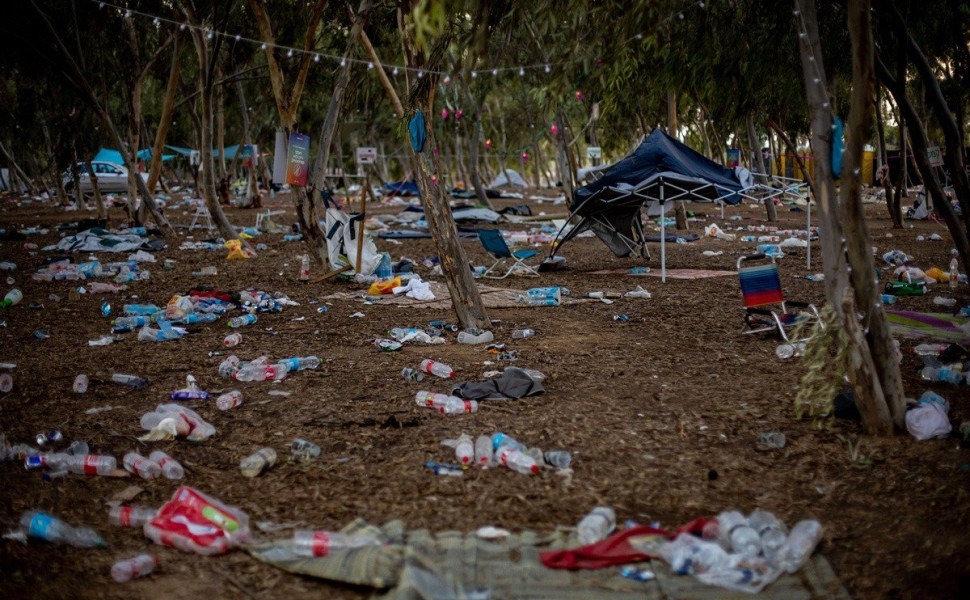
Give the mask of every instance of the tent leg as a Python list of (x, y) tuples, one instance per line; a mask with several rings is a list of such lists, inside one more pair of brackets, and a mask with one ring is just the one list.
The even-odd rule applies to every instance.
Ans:
[(666, 216), (664, 194), (664, 186), (662, 178), (660, 184), (660, 195), (661, 217), (661, 279), (662, 283), (666, 283), (665, 234), (665, 224)]
[(806, 238), (808, 243), (807, 250), (807, 269), (811, 270), (811, 241), (810, 237), (811, 219), (811, 196), (809, 192), (807, 196), (807, 208), (806, 212), (807, 216), (806, 231)]

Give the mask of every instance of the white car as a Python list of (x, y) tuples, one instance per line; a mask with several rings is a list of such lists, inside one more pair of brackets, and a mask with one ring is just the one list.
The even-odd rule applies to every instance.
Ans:
[[(125, 166), (107, 162), (92, 161), (91, 165), (97, 178), (99, 190), (103, 193), (128, 193), (128, 171)], [(79, 186), (81, 193), (86, 195), (93, 193), (93, 188), (91, 178), (88, 172), (86, 163), (78, 163), (79, 175)], [(62, 180), (68, 193), (73, 195), (75, 183), (72, 173), (69, 169), (62, 176)], [(147, 184), (148, 177), (147, 173), (139, 173)]]

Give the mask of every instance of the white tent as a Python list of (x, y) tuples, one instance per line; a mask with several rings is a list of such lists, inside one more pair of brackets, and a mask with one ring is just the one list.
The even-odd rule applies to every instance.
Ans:
[(489, 187), (492, 188), (497, 188), (502, 186), (511, 185), (526, 188), (529, 186), (528, 185), (519, 173), (512, 169), (506, 169), (499, 172)]

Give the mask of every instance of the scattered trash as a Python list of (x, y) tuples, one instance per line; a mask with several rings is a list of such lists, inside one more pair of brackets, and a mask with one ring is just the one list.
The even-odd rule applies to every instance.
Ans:
[(948, 417), (949, 404), (946, 400), (937, 394), (928, 390), (921, 396), (917, 405), (906, 412), (905, 418), (906, 428), (916, 440), (922, 441), (935, 438), (946, 438), (953, 429)]
[(780, 432), (767, 432), (759, 434), (758, 439), (760, 444), (768, 448), (784, 448), (786, 444), (786, 438), (784, 433)]
[(616, 521), (615, 513), (612, 508), (599, 506), (595, 508), (581, 520), (577, 527), (578, 540), (581, 545), (588, 545), (599, 541), (606, 538), (615, 529)]
[(225, 411), (240, 406), (243, 401), (243, 394), (237, 390), (233, 390), (219, 396), (216, 400), (216, 405), (219, 410)]
[(169, 440), (178, 437), (184, 437), (190, 441), (203, 441), (215, 434), (215, 428), (204, 420), (196, 412), (177, 404), (163, 404), (156, 407), (155, 411), (147, 413), (141, 417), (140, 422), (142, 428), (150, 432), (138, 439), (142, 441), (152, 441)]
[(380, 338), (376, 338), (373, 343), (380, 351), (387, 352), (398, 351), (403, 348), (403, 344), (395, 340)]
[(522, 339), (534, 336), (538, 333), (533, 329), (526, 328), (513, 331), (511, 335), (512, 339)]
[(416, 393), (415, 400), (418, 406), (436, 409), (441, 413), (450, 415), (472, 413), (477, 412), (478, 406), (478, 402), (474, 400), (466, 400), (454, 396), (422, 390)]
[(186, 375), (186, 387), (175, 391), (171, 395), (171, 399), (180, 401), (191, 400), (205, 400), (209, 398), (209, 393), (198, 388), (197, 381), (193, 375)]
[(305, 439), (295, 438), (291, 444), (291, 453), (296, 457), (305, 460), (320, 457), (321, 450), (319, 446)]
[(126, 470), (131, 473), (139, 476), (143, 479), (149, 480), (158, 478), (161, 474), (161, 467), (155, 462), (134, 452), (129, 452), (123, 458), (123, 463)]
[(273, 448), (265, 447), (243, 459), (240, 463), (240, 469), (244, 477), (254, 478), (272, 467), (277, 462), (277, 453)]
[(706, 250), (702, 252), (702, 255), (706, 257), (712, 257), (721, 256), (723, 253), (723, 251), (716, 251)]
[(72, 388), (75, 393), (81, 394), (85, 393), (88, 389), (89, 385), (89, 377), (85, 374), (80, 374), (76, 376), (76, 377), (72, 385)]
[(613, 316), (613, 320), (619, 322), (629, 322), (629, 317), (625, 314), (618, 314)]
[(423, 381), (424, 377), (424, 373), (409, 367), (406, 367), (402, 369), (401, 375), (405, 380), (419, 382)]
[(492, 342), (494, 339), (494, 334), (490, 331), (485, 331), (477, 329), (469, 329), (458, 333), (457, 340), (459, 343), (472, 345), (485, 344)]
[(454, 370), (449, 365), (431, 360), (432, 359), (423, 359), (419, 365), (419, 369), (424, 372), (429, 373), (441, 378), (453, 378), (455, 374)]
[(254, 314), (246, 314), (241, 316), (232, 318), (228, 322), (228, 326), (234, 328), (238, 328), (256, 323), (257, 321), (257, 316)]
[(20, 529), (23, 534), (29, 537), (42, 539), (55, 544), (66, 544), (80, 548), (91, 548), (107, 545), (102, 537), (92, 529), (85, 527), (74, 527), (47, 513), (36, 511), (28, 511), (20, 518)]
[(293, 551), (297, 556), (308, 557), (320, 557), (329, 555), (333, 552), (351, 550), (371, 546), (380, 546), (384, 543), (375, 537), (364, 535), (352, 535), (323, 531), (316, 531), (301, 529), (296, 529), (293, 535)]
[(157, 514), (143, 529), (146, 536), (157, 544), (174, 547), (180, 550), (205, 555), (221, 554), (249, 540), (250, 533), (248, 516), (239, 509), (226, 505), (211, 497), (195, 489), (183, 486), (176, 491), (171, 500), (160, 508)]
[(153, 508), (134, 506), (117, 505), (109, 508), (109, 519), (111, 523), (117, 526), (136, 528), (140, 528), (151, 520), (158, 512), (158, 508)]
[(147, 554), (141, 554), (134, 557), (114, 563), (111, 569), (111, 576), (117, 582), (121, 583), (130, 581), (135, 578), (147, 575), (153, 572), (157, 566), (158, 562), (155, 556)]
[(184, 476), (184, 468), (180, 463), (163, 451), (159, 450), (155, 450), (150, 453), (148, 458), (160, 466), (162, 475), (167, 479), (172, 480), (181, 480)]
[(116, 373), (111, 375), (111, 381), (116, 383), (134, 388), (135, 390), (139, 390), (149, 386), (150, 384), (149, 380), (135, 375)]
[(634, 290), (625, 293), (623, 297), (630, 298), (636, 298), (649, 299), (652, 297), (650, 293), (638, 285)]
[(4, 394), (8, 393), (12, 390), (13, 386), (13, 376), (9, 373), (0, 373), (0, 393)]

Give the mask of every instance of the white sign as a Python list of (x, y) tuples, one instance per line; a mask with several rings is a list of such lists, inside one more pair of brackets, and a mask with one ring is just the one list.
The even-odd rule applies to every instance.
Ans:
[(934, 146), (927, 149), (927, 153), (930, 165), (932, 167), (942, 166), (944, 164), (943, 161), (941, 150), (939, 147)]
[(587, 149), (587, 157), (592, 160), (599, 160), (602, 156), (602, 151), (601, 147), (597, 146), (588, 146)]
[(190, 162), (190, 166), (197, 166), (201, 164), (201, 155), (200, 151), (196, 150), (191, 150), (189, 156)]
[(356, 150), (356, 161), (360, 164), (373, 164), (376, 162), (377, 154), (377, 148), (373, 147), (358, 147)]

